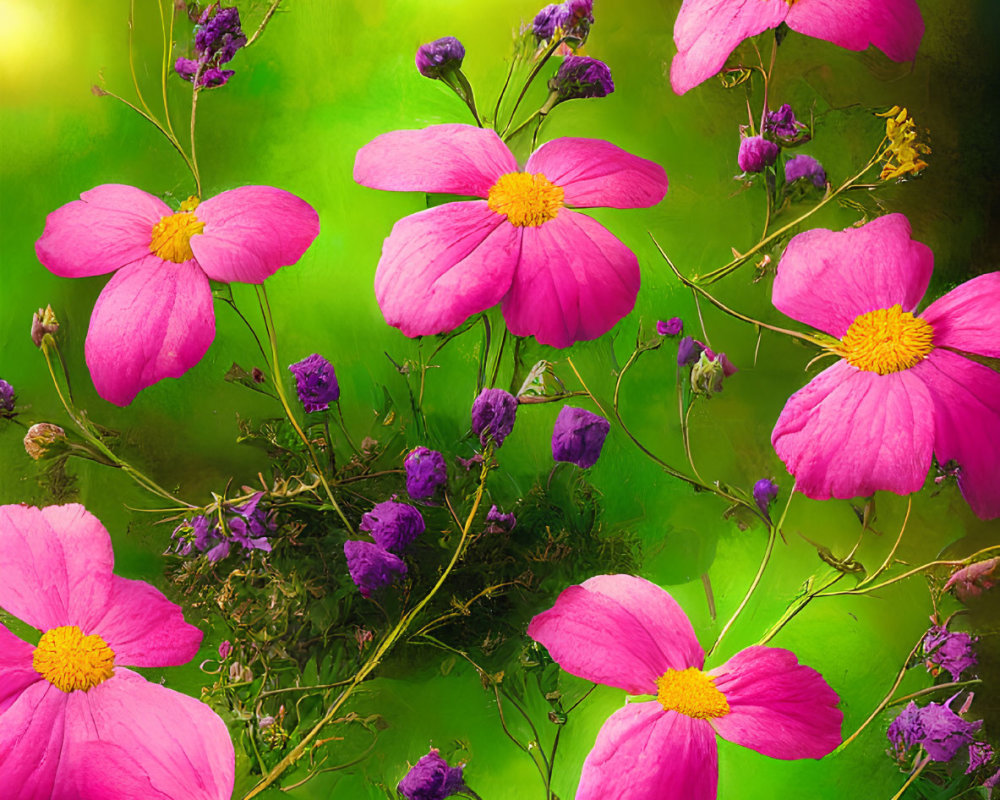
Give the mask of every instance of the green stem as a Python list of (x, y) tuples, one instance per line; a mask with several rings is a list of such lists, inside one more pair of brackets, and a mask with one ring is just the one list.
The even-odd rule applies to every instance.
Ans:
[(502, 138), (506, 138), (506, 134), (512, 124), (518, 108), (534, 79), (550, 58), (558, 47), (566, 40), (564, 36), (556, 40), (554, 40), (545, 51), (540, 59), (529, 74), (523, 87), (513, 107), (507, 123), (501, 135)]
[(938, 684), (897, 698), (888, 703), (886, 707), (902, 704), (911, 700), (943, 690), (960, 689), (969, 686), (978, 685), (984, 682), (980, 679), (971, 679), (963, 681), (955, 681), (942, 684)]
[(253, 45), (263, 32), (266, 26), (277, 9), (281, 1), (282, 0), (274, 0), (274, 1), (265, 14), (257, 29), (247, 42), (243, 49), (248, 48)]

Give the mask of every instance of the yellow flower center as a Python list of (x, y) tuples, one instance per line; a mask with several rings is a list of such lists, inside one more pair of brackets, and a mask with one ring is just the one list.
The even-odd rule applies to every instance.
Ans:
[(89, 689), (113, 677), (114, 653), (99, 635), (85, 636), (78, 626), (65, 626), (46, 630), (33, 654), (33, 667), (41, 676), (64, 692)]
[(180, 211), (172, 215), (162, 217), (153, 227), (151, 241), (149, 246), (150, 252), (162, 259), (176, 263), (182, 263), (195, 257), (190, 246), (190, 240), (193, 235), (202, 233), (205, 225), (192, 213), (199, 203), (197, 197), (190, 197), (181, 204)]
[(851, 324), (838, 349), (839, 353), (852, 365), (860, 369), (884, 375), (911, 368), (930, 354), (933, 349), (933, 328), (928, 322), (902, 310), (899, 304), (887, 309), (879, 309), (859, 315)]
[(542, 174), (517, 172), (502, 175), (491, 188), (488, 194), (488, 204), (490, 209), (499, 214), (506, 215), (508, 221), (517, 227), (538, 226), (556, 218), (559, 209), (563, 207), (564, 190), (552, 183)]
[(670, 669), (657, 679), (657, 699), (665, 710), (671, 710), (698, 719), (704, 719), (721, 717), (730, 713), (730, 707), (723, 693), (715, 687), (713, 678), (699, 669), (693, 667), (680, 671)]

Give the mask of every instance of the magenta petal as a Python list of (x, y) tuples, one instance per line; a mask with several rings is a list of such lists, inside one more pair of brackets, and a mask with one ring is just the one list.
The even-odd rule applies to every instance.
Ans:
[(41, 679), (40, 674), (35, 671), (32, 664), (34, 647), (13, 634), (0, 623), (0, 714), (7, 710), (27, 687)]
[(784, 314), (841, 339), (857, 315), (901, 304), (903, 311), (912, 311), (925, 293), (933, 268), (933, 254), (928, 246), (910, 239), (910, 223), (904, 215), (896, 213), (877, 218), (859, 228), (849, 228), (840, 232), (815, 229), (796, 235), (789, 243), (780, 261), (773, 287), (772, 302)]
[(510, 286), (520, 252), (521, 231), (489, 209), (484, 200), (444, 204), (406, 217), (398, 221), (385, 241), (375, 277), (375, 293), (386, 322), (411, 337), (449, 331), (463, 322), (467, 317), (496, 305)]
[(867, 495), (880, 489), (907, 495), (922, 488), (930, 463), (934, 438), (934, 402), (917, 368), (885, 375), (859, 370), (841, 360), (820, 374), (788, 400), (777, 421), (771, 439), (777, 453), (796, 480), (795, 488), (813, 499), (848, 498)]
[(503, 315), (511, 332), (518, 336), (535, 336), (540, 343), (565, 348), (577, 341), (594, 339), (606, 333), (633, 309), (640, 284), (638, 261), (635, 254), (601, 225), (587, 216), (564, 208), (559, 211), (557, 218), (536, 227), (523, 227), (523, 241), (520, 259), (510, 290), (503, 301)]
[(652, 161), (633, 155), (606, 141), (593, 139), (563, 137), (544, 144), (530, 156), (525, 168), (527, 173), (541, 173), (550, 181), (563, 189), (565, 204), (577, 207), (599, 207), (632, 208), (647, 207), (660, 203), (669, 187), (664, 167)]
[(929, 305), (920, 316), (934, 327), (934, 344), (939, 347), (948, 347), (971, 353), (993, 357), (1000, 357), (1000, 272), (992, 272), (974, 278), (962, 284)]
[(145, 582), (113, 576), (107, 610), (104, 616), (92, 625), (90, 632), (99, 634), (115, 654), (115, 664), (125, 666), (150, 667), (176, 666), (186, 663), (195, 657), (203, 636), (199, 629), (185, 622), (181, 607), (165, 598), (159, 590)]
[(418, 130), (397, 130), (380, 135), (358, 151), (354, 168), (354, 181), (374, 189), (467, 195), (485, 198), (499, 176), (518, 171), (517, 161), (495, 131), (462, 124), (441, 124)]
[(561, 593), (552, 608), (534, 617), (528, 628), (528, 635), (545, 646), (554, 660), (566, 671), (590, 681), (621, 688), (632, 694), (656, 694), (656, 680), (669, 669), (682, 670), (692, 666), (702, 667), (704, 656), (690, 623), (683, 611), (667, 592), (641, 578), (625, 575), (596, 576), (579, 586), (570, 586)]
[(173, 211), (158, 198), (131, 186), (108, 184), (96, 187), (82, 194), (80, 200), (68, 203), (48, 215), (45, 228), (35, 247), (38, 260), (54, 274), (64, 277), (86, 277), (110, 272), (149, 255), (153, 226), (164, 216), (172, 215)]
[(728, 715), (710, 720), (715, 729), (723, 738), (771, 757), (781, 759), (822, 758), (840, 745), (843, 714), (837, 707), (839, 697), (816, 670), (798, 663), (795, 653), (779, 648), (752, 646), (741, 651), (721, 666), (708, 672), (715, 680), (715, 685), (725, 696), (731, 710)]
[(603, 725), (583, 767), (575, 800), (716, 800), (718, 779), (718, 759), (715, 733), (707, 721), (664, 710), (657, 701), (630, 704), (615, 712)]
[(179, 377), (200, 361), (212, 343), (215, 330), (212, 297), (207, 277), (194, 261), (177, 264), (150, 256), (115, 273), (101, 293), (93, 310), (85, 346), (86, 359), (95, 388), (104, 399), (120, 406), (128, 405), (139, 391), (167, 377)]
[(785, 0), (684, 0), (674, 27), (674, 40), (678, 50), (671, 64), (670, 77), (672, 87), (676, 94), (683, 94), (720, 71), (732, 51), (745, 39), (779, 25), (790, 11)]
[(147, 780), (154, 791), (169, 797), (190, 800), (229, 800), (233, 789), (235, 762), (234, 751), (225, 723), (209, 706), (193, 698), (148, 681), (127, 669), (116, 668), (115, 677), (85, 693), (96, 734), (88, 738), (75, 736), (81, 743), (73, 754), (74, 770), (89, 790), (84, 796), (90, 800), (118, 797), (119, 769), (127, 769), (127, 785), (143, 786)]
[(194, 213), (205, 226), (203, 232), (190, 238), (190, 246), (199, 265), (211, 279), (226, 282), (261, 283), (280, 268), (295, 263), (300, 259), (319, 233), (319, 218), (312, 206), (295, 195), (280, 189), (264, 186), (245, 186), (222, 193), (200, 204)]
[(1000, 380), (1000, 373), (945, 350), (936, 350), (919, 366), (920, 376), (932, 395), (935, 407), (935, 429), (934, 452), (940, 465), (954, 459), (960, 466), (958, 484), (973, 511), (982, 519), (991, 519), (1000, 516)]
[(785, 20), (790, 28), (805, 35), (828, 41), (847, 49), (860, 51), (873, 44), (894, 61), (907, 61), (915, 58), (924, 30), (924, 23), (916, 0), (810, 0), (793, 4)]
[(110, 588), (114, 563), (110, 537), (103, 525), (80, 504), (39, 508), (11, 504), (0, 508), (0, 608), (41, 631), (67, 625), (77, 625), (88, 634), (94, 632), (87, 629), (104, 613)]

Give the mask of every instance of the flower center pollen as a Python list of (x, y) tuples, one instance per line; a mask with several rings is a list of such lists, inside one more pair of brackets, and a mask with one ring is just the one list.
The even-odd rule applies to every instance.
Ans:
[(75, 690), (87, 690), (113, 677), (114, 653), (99, 635), (85, 636), (78, 626), (64, 626), (46, 631), (42, 636), (33, 654), (32, 666), (41, 676), (61, 690), (68, 693)]
[(191, 236), (201, 233), (206, 225), (192, 213), (199, 203), (197, 197), (190, 197), (181, 204), (180, 212), (162, 218), (153, 226), (151, 240), (149, 247), (151, 253), (162, 259), (176, 263), (181, 263), (195, 258), (190, 246)]
[(721, 717), (730, 713), (730, 707), (723, 693), (715, 687), (713, 678), (699, 669), (693, 667), (683, 670), (668, 670), (655, 681), (658, 688), (657, 699), (666, 711), (672, 710), (693, 718), (704, 719)]
[(563, 207), (564, 190), (552, 183), (542, 174), (517, 172), (502, 175), (490, 189), (487, 197), (489, 209), (499, 214), (506, 215), (508, 222), (518, 227), (537, 226), (556, 218), (559, 209)]
[(890, 308), (874, 310), (860, 315), (852, 322), (841, 342), (839, 353), (852, 365), (860, 369), (884, 375), (908, 369), (914, 366), (929, 355), (933, 349), (933, 328), (928, 322), (902, 310), (898, 304)]

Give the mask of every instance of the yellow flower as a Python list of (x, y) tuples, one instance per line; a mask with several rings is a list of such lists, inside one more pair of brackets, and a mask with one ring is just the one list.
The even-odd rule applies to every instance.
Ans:
[(920, 157), (931, 152), (929, 145), (917, 141), (917, 131), (913, 119), (908, 116), (907, 109), (894, 106), (889, 111), (875, 115), (886, 118), (886, 137), (889, 141), (885, 154), (885, 162), (880, 176), (880, 180), (891, 180), (908, 173), (916, 175), (929, 165)]

